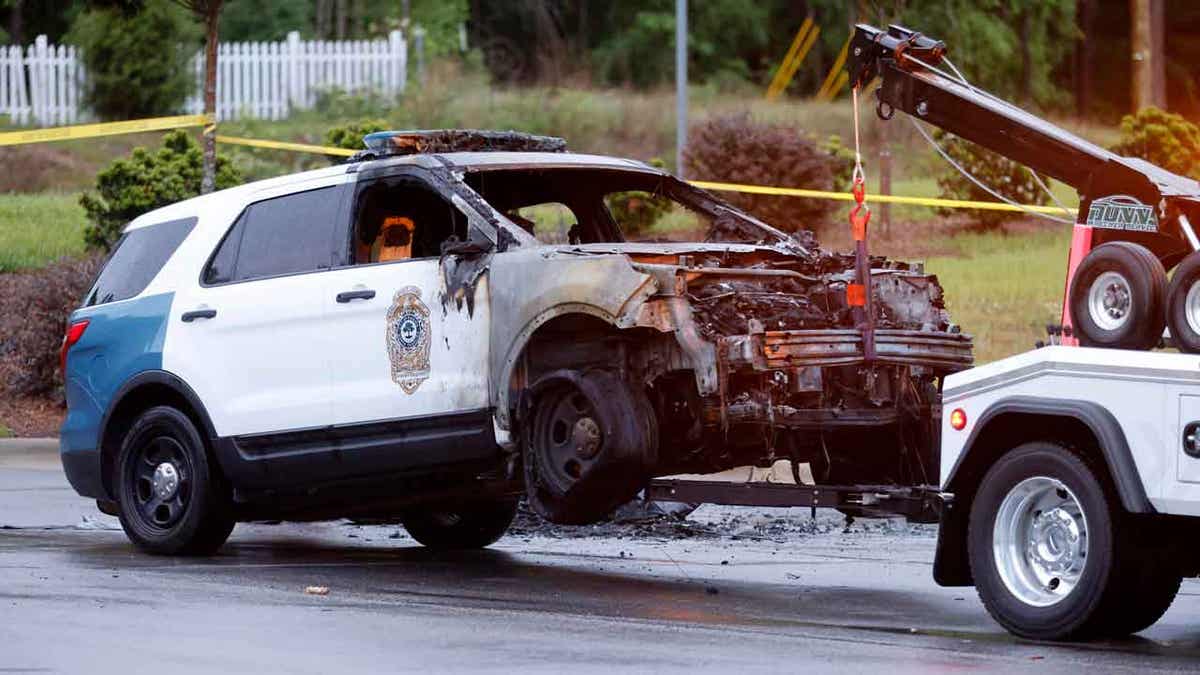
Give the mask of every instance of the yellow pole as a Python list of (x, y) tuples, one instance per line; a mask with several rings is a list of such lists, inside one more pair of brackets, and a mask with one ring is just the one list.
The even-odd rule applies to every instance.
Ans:
[(783, 73), (787, 70), (789, 64), (799, 50), (813, 24), (813, 20), (811, 16), (807, 16), (794, 38), (786, 54), (774, 76), (768, 88), (767, 95), (767, 99), (772, 99), (777, 96), (782, 86)]
[(772, 101), (785, 91), (800, 66), (814, 45), (820, 33), (819, 26), (814, 25), (797, 54), (789, 65), (784, 73), (784, 77), (781, 84), (773, 96), (768, 96)]
[(835, 60), (835, 61), (819, 90), (816, 96), (817, 100), (828, 100), (832, 99), (831, 90), (835, 84), (845, 64), (848, 54), (848, 49), (852, 38), (852, 34), (844, 44)]

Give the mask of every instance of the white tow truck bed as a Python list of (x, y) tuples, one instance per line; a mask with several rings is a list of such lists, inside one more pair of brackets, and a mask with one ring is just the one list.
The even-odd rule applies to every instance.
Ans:
[(940, 476), (943, 503), (934, 569), (935, 581), (946, 586), (974, 585), (992, 616), (1013, 633), (1036, 639), (1124, 636), (1145, 629), (1158, 620), (1174, 600), (1183, 577), (1200, 573), (1200, 479), (1200, 355), (1050, 346), (946, 377), (943, 383)]
[[(946, 377), (943, 392), (943, 422), (941, 472), (944, 487), (953, 478), (954, 470), (979, 424), (994, 418), (1008, 400), (1023, 399), (1029, 407), (1037, 407), (1031, 399), (1046, 402), (1048, 412), (1075, 403), (1091, 403), (1112, 416), (1125, 443), (1146, 497), (1158, 513), (1200, 516), (1200, 457), (1188, 455), (1183, 446), (1184, 430), (1189, 423), (1200, 421), (1200, 356), (1183, 354), (1053, 346), (1034, 350)], [(950, 427), (952, 410), (963, 409), (968, 424), (960, 432)]]

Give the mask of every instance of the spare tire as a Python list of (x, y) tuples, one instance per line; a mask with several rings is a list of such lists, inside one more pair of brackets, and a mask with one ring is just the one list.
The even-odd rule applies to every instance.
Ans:
[(629, 500), (644, 486), (657, 461), (658, 436), (656, 419), (646, 393), (609, 370), (594, 369), (586, 371), (562, 370), (545, 375), (531, 388), (522, 422), (524, 478), (528, 503), (543, 518), (559, 524), (585, 524), (598, 521)]
[(1180, 351), (1193, 354), (1200, 353), (1200, 253), (1191, 253), (1175, 269), (1168, 291), (1166, 316), (1173, 343)]
[(1069, 308), (1075, 335), (1083, 346), (1126, 349), (1151, 349), (1160, 342), (1166, 320), (1164, 306), (1166, 291), (1166, 273), (1160, 261), (1145, 247), (1131, 242), (1110, 242), (1102, 245), (1091, 251), (1076, 270), (1071, 286)]

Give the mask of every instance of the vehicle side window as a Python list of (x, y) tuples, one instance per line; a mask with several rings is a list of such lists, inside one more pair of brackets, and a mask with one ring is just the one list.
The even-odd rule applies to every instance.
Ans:
[(368, 264), (437, 257), (441, 254), (441, 245), (453, 236), (464, 241), (468, 235), (467, 219), (455, 206), (422, 180), (409, 176), (400, 176), (368, 182), (359, 188), (355, 201), (353, 228), (354, 264)]
[(130, 231), (119, 240), (113, 252), (94, 283), (85, 301), (85, 306), (99, 305), (135, 297), (146, 288), (196, 224), (197, 218), (186, 218), (143, 227)]
[(328, 187), (283, 196), (254, 203), (248, 206), (229, 231), (205, 270), (204, 284), (217, 284), (327, 269), (339, 263), (336, 238), (342, 222), (338, 187)]

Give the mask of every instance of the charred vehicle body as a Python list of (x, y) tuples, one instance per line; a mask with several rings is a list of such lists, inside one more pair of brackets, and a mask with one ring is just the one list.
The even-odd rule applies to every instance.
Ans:
[[(786, 234), (659, 170), (630, 160), (566, 153), (562, 140), (507, 133), (454, 131), (379, 134), (348, 164), (234, 188), (160, 209), (133, 221), (82, 306), (73, 314), (63, 348), (69, 408), (61, 439), (64, 466), (75, 489), (120, 516), (132, 541), (156, 553), (205, 552), (221, 544), (237, 520), (269, 518), (400, 517), (418, 540), (437, 547), (490, 544), (510, 524), (521, 492), (541, 515), (561, 523), (584, 523), (602, 518), (658, 476), (792, 460), (795, 482), (936, 486), (940, 378), (971, 365), (971, 340), (950, 323), (938, 280), (917, 266), (872, 257), (873, 349), (867, 351), (847, 298), (855, 258), (823, 251), (809, 233)], [(635, 228), (626, 215), (639, 205), (654, 208)]]

